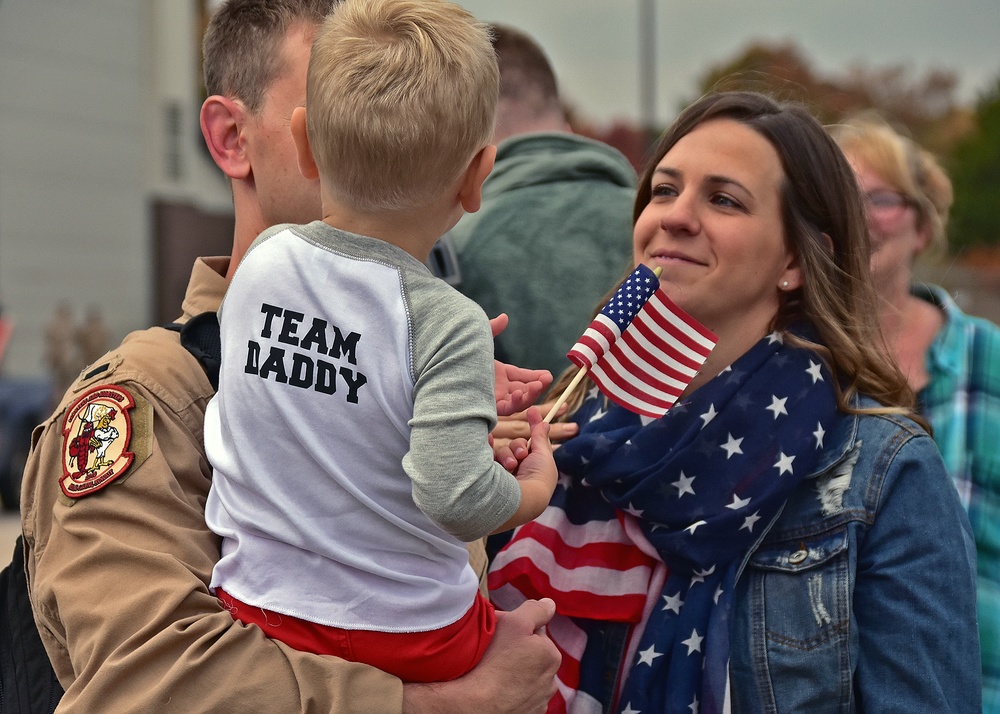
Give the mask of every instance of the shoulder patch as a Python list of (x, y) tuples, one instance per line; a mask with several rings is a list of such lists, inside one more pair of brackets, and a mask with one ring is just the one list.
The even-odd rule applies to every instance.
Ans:
[[(135, 434), (131, 412), (137, 402), (128, 391), (120, 386), (105, 385), (92, 388), (82, 395), (67, 409), (63, 427), (62, 459), (63, 476), (60, 482), (63, 493), (70, 498), (80, 498), (100, 490), (125, 474), (137, 457), (131, 443)], [(139, 433), (148, 432), (146, 427), (142, 426)], [(140, 410), (145, 418), (148, 410)]]

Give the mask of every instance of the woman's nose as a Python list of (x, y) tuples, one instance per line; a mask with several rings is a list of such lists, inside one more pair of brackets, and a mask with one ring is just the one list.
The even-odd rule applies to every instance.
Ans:
[(700, 220), (695, 196), (689, 192), (683, 192), (665, 206), (660, 218), (661, 228), (673, 234), (697, 234), (700, 230)]

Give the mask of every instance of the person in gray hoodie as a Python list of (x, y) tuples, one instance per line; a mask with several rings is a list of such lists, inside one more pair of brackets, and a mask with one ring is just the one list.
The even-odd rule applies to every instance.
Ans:
[(560, 100), (555, 75), (541, 47), (528, 35), (507, 26), (492, 26), (501, 79), (495, 142), (499, 147), (494, 170), (484, 184), (481, 211), (465, 216), (450, 233), (461, 273), (460, 290), (492, 315), (505, 311), (510, 319), (508, 329), (496, 339), (496, 357), (530, 368), (546, 369), (556, 375), (571, 365), (565, 355), (591, 322), (593, 306), (623, 275), (630, 264), (631, 208), (635, 193), (635, 172), (625, 156), (610, 146), (572, 133)]

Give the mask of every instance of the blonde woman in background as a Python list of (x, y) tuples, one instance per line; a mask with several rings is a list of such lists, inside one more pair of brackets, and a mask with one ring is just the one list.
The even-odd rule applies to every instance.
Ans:
[(865, 202), (867, 221), (872, 243), (871, 269), (880, 301), (879, 318), (888, 347), (918, 398), (918, 409), (932, 425), (934, 437), (970, 517), (978, 552), (978, 612), (983, 668), (983, 712), (1000, 712), (1000, 449), (1000, 329), (989, 321), (964, 314), (941, 287), (914, 282), (913, 266), (921, 254), (945, 251), (948, 213), (954, 196), (949, 178), (933, 156), (874, 115), (864, 115), (830, 129), (855, 170)]

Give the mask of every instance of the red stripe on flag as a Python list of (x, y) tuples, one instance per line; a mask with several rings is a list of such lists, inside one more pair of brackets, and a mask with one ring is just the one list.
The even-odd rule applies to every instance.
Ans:
[(613, 563), (613, 570), (624, 571), (639, 567), (652, 568), (652, 559), (640, 551), (630, 542), (613, 543), (605, 542), (590, 542), (573, 545), (569, 543), (558, 530), (542, 525), (535, 521), (524, 525), (520, 532), (520, 538), (530, 538), (538, 544), (551, 551), (556, 563), (561, 567), (569, 569), (589, 566), (607, 568), (609, 563)]
[[(692, 371), (689, 366), (687, 375), (679, 369), (679, 364), (677, 358), (672, 362), (662, 361), (659, 355), (650, 352), (648, 348), (649, 341), (640, 339), (641, 333), (637, 330), (630, 330), (623, 335), (619, 342), (622, 352), (629, 351), (634, 355), (629, 358), (629, 362), (647, 365), (655, 375), (663, 377), (658, 381), (674, 380), (686, 386), (692, 377)], [(697, 372), (698, 366), (694, 366), (693, 373)]]
[(658, 354), (658, 359), (670, 361), (674, 363), (677, 369), (687, 373), (688, 380), (699, 369), (705, 358), (703, 355), (690, 349), (687, 343), (676, 335), (669, 333), (670, 322), (666, 328), (658, 321), (656, 315), (652, 311), (642, 313), (633, 323), (626, 335), (636, 334), (637, 338), (645, 342), (647, 350), (656, 350)]
[(618, 328), (603, 315), (598, 315), (567, 355), (577, 366), (588, 367), (592, 366), (620, 336)]
[(694, 352), (705, 357), (710, 353), (717, 341), (717, 337), (710, 331), (678, 307), (661, 291), (657, 291), (647, 303), (647, 308), (641, 314), (645, 315), (663, 329), (676, 337), (678, 341)]
[(676, 379), (670, 374), (663, 374), (663, 369), (673, 372), (667, 365), (649, 364), (633, 351), (623, 337), (606, 355), (601, 365), (607, 371), (613, 371), (634, 387), (641, 389), (655, 397), (678, 396), (690, 382), (696, 372)]
[(664, 398), (657, 398), (642, 391), (631, 385), (613, 369), (608, 369), (607, 365), (600, 363), (590, 370), (590, 377), (608, 397), (625, 406), (632, 406), (633, 410), (646, 415), (656, 417), (662, 416), (676, 401), (676, 396), (664, 395)]
[[(646, 598), (646, 592), (632, 595), (617, 594), (609, 597), (582, 590), (561, 591), (551, 585), (548, 573), (537, 567), (528, 558), (520, 558), (489, 574), (490, 588), (495, 587), (494, 582), (502, 582), (508, 584), (523, 594), (527, 599), (553, 598), (557, 604), (557, 611), (564, 616), (597, 619), (613, 622), (639, 622)], [(609, 569), (607, 577), (614, 577), (616, 571)]]

